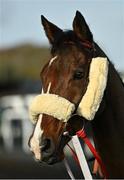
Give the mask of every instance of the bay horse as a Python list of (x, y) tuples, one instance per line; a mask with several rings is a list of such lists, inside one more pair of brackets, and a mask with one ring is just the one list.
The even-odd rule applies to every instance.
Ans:
[[(100, 155), (102, 160), (105, 165), (109, 175), (109, 178), (124, 178), (124, 85), (119, 75), (114, 66), (106, 55), (102, 50), (95, 42), (92, 34), (87, 23), (81, 13), (77, 11), (73, 21), (73, 30), (64, 31), (49, 21), (43, 16), (41, 16), (42, 23), (47, 37), (51, 45), (51, 58), (41, 71), (42, 91), (45, 95), (42, 103), (44, 104), (53, 99), (59, 98), (62, 103), (64, 100), (64, 107), (58, 100), (48, 106), (46, 105), (45, 113), (36, 112), (35, 121), (36, 121), (34, 130), (29, 141), (30, 150), (34, 153), (35, 158), (40, 162), (45, 162), (48, 164), (53, 164), (62, 161), (64, 158), (63, 150), (65, 146), (71, 139), (71, 135), (75, 134), (77, 130), (81, 129), (84, 123), (90, 121), (93, 133), (93, 137), (95, 144), (95, 146)], [(77, 114), (78, 107), (88, 88), (89, 80), (89, 75), (91, 63), (98, 57), (106, 58), (109, 64), (108, 67), (107, 82), (99, 106), (91, 120), (82, 115)], [(60, 121), (61, 114), (64, 113), (65, 103), (71, 110), (67, 121)], [(52, 108), (53, 108), (55, 112), (59, 114), (57, 117), (47, 112)], [(38, 103), (37, 108), (42, 107), (39, 100)], [(96, 65), (94, 73), (98, 71)], [(91, 89), (96, 85), (92, 83)], [(64, 132), (68, 132), (66, 136)]]

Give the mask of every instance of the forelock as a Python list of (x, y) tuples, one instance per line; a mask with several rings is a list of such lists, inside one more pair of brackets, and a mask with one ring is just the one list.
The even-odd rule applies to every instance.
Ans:
[(51, 53), (53, 54), (57, 51), (58, 53), (58, 51), (62, 51), (64, 47), (68, 46), (67, 45), (71, 44), (75, 45), (73, 44), (78, 44), (78, 39), (74, 32), (70, 30), (69, 31), (65, 31), (58, 36), (57, 37), (55, 40), (53, 45), (51, 49)]

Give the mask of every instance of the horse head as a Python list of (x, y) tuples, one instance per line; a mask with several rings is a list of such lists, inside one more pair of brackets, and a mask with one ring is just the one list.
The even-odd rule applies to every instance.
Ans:
[[(48, 164), (52, 164), (63, 160), (64, 156), (63, 149), (68, 142), (71, 138), (71, 135), (75, 134), (77, 130), (82, 129), (85, 119), (91, 120), (94, 117), (82, 115), (81, 111), (79, 110), (79, 106), (81, 103), (82, 98), (86, 92), (88, 88), (89, 80), (89, 74), (91, 63), (93, 58), (96, 57), (94, 45), (93, 36), (84, 18), (78, 10), (73, 21), (73, 30), (65, 31), (62, 30), (52, 23), (47, 20), (44, 16), (41, 16), (43, 26), (47, 37), (51, 45), (51, 58), (47, 64), (44, 67), (40, 75), (42, 82), (42, 94), (36, 98), (32, 108), (39, 109), (35, 117), (36, 123), (33, 134), (30, 139), (29, 144), (31, 150), (34, 154), (36, 159), (41, 162), (42, 160)], [(38, 116), (41, 109), (45, 109), (44, 110), (39, 117)]]

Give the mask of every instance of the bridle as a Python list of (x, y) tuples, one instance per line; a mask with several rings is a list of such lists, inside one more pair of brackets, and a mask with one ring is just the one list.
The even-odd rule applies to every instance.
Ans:
[[(91, 143), (85, 132), (85, 123), (84, 119), (82, 119), (83, 121), (83, 125), (82, 129), (77, 131), (76, 134), (79, 138), (81, 138), (88, 147), (92, 153), (99, 164), (101, 168), (104, 178), (107, 178), (108, 176), (108, 174), (106, 168), (101, 159), (98, 152), (96, 150)], [(87, 41), (83, 42), (80, 42), (84, 47), (90, 49), (90, 50), (93, 54), (94, 57), (95, 53), (95, 50), (96, 52), (94, 45)], [(76, 153), (75, 152), (72, 147), (68, 144), (67, 145), (71, 152), (74, 159), (80, 167), (80, 163)], [(73, 179), (74, 177), (69, 166), (68, 167), (67, 161), (65, 161), (65, 165), (68, 172), (71, 178)], [(66, 126), (65, 124), (65, 130), (64, 128), (63, 135), (66, 136), (71, 136), (70, 130), (67, 131)], [(72, 114), (71, 118), (74, 118), (72, 117), (77, 116), (77, 114)]]
[[(98, 90), (102, 90), (100, 92), (95, 92), (95, 90), (94, 89), (92, 93), (93, 95), (95, 94), (97, 98), (96, 100), (95, 98), (95, 106), (94, 112), (92, 112), (92, 107), (88, 112), (90, 114), (84, 114), (84, 112), (87, 113), (87, 105), (86, 108), (85, 105), (87, 101), (87, 97), (89, 98), (91, 95), (86, 92), (91, 92), (90, 87), (92, 90), (93, 83), (91, 78), (91, 83), (89, 82), (90, 85), (88, 85), (87, 90), (80, 103), (78, 107), (78, 112), (75, 113), (77, 114), (74, 114), (75, 110), (75, 105), (66, 99), (54, 94), (44, 94), (38, 95), (35, 99), (35, 101), (31, 107), (30, 110), (31, 114), (32, 112), (35, 113), (31, 116), (35, 116), (38, 114), (45, 114), (50, 115), (56, 118), (65, 122), (65, 128), (64, 128), (62, 133), (58, 139), (59, 139), (58, 142), (60, 141), (62, 135), (67, 135), (69, 136), (70, 131), (67, 131), (66, 128), (67, 123), (69, 119), (76, 115), (82, 116), (87, 119), (91, 121), (94, 117), (98, 109), (103, 96), (106, 85), (107, 79), (108, 67), (108, 63), (107, 58), (98, 57), (98, 59), (96, 58), (92, 61), (91, 65), (91, 70), (92, 70), (90, 75), (92, 75), (94, 73), (93, 68), (96, 68), (96, 64), (97, 66), (98, 64), (100, 69), (97, 71), (103, 74), (94, 74), (99, 78), (101, 77), (102, 79), (98, 79), (101, 84), (101, 82), (103, 83), (99, 88), (99, 84), (96, 84), (98, 86)], [(89, 141), (86, 135), (83, 126), (83, 130), (77, 132), (76, 134), (83, 139), (86, 144), (87, 144), (91, 151), (95, 156), (100, 165), (103, 170), (103, 173), (105, 177), (108, 177), (104, 166), (98, 154), (92, 145)], [(91, 50), (92, 51), (94, 55), (94, 45), (88, 42), (81, 42), (82, 45)], [(93, 100), (94, 100), (94, 96), (93, 96), (90, 103), (92, 104)], [(102, 64), (102, 68), (103, 68), (101, 72), (101, 62)], [(39, 104), (40, 106), (40, 108), (36, 105)], [(51, 107), (54, 104), (55, 104), (55, 107)], [(97, 79), (96, 78), (96, 83), (97, 83)], [(97, 87), (96, 86), (96, 91), (97, 91)], [(57, 109), (57, 114), (55, 114), (56, 112)], [(71, 43), (73, 42), (69, 42), (67, 43)], [(58, 106), (56, 106), (57, 103)], [(61, 107), (61, 108), (59, 107), (60, 105)], [(83, 109), (80, 108), (84, 107), (83, 108)], [(36, 109), (39, 108), (39, 110)], [(51, 110), (50, 108), (51, 108), (53, 109)], [(46, 104), (43, 103), (45, 102)], [(62, 107), (61, 105), (62, 102)], [(67, 112), (64, 111), (66, 110)], [(89, 90), (88, 88), (89, 86)], [(85, 99), (84, 97), (85, 95)], [(34, 110), (35, 108), (35, 112)], [(90, 111), (91, 109), (91, 113)], [(63, 111), (63, 115), (62, 113)]]

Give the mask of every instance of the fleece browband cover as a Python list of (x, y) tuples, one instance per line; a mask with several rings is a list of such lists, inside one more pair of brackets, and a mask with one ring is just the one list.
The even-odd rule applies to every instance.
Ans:
[[(89, 77), (89, 84), (88, 84), (86, 92), (82, 98), (82, 99), (78, 107), (77, 112), (80, 116), (82, 116), (88, 120), (93, 120), (96, 113), (100, 105), (102, 98), (104, 94), (104, 91), (106, 87), (108, 71), (108, 63), (107, 58), (99, 57), (95, 58), (93, 58), (90, 66)], [(42, 94), (35, 97), (29, 109), (31, 119), (34, 123), (37, 121), (39, 114), (46, 114), (54, 117), (66, 123), (71, 116), (75, 109), (75, 105), (64, 98), (54, 94), (49, 94), (45, 93), (47, 94)]]

